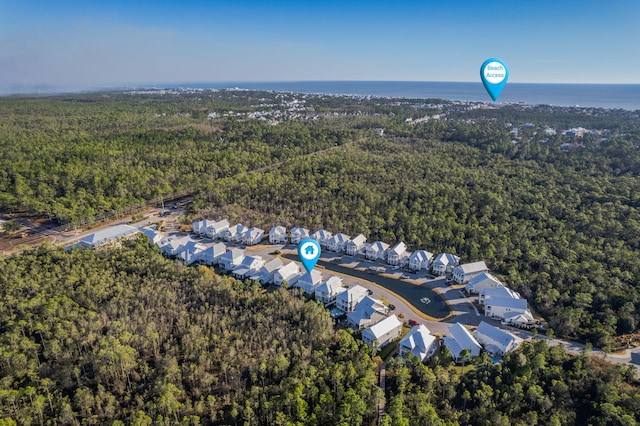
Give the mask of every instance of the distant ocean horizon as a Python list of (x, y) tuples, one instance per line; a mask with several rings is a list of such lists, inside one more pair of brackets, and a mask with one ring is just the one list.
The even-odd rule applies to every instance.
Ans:
[[(441, 99), (445, 100), (483, 102), (492, 103), (491, 99), (480, 82), (420, 82), (398, 81), (293, 81), (291, 82), (242, 82), (186, 84), (180, 87), (213, 88), (230, 88), (234, 87), (251, 90), (283, 91), (313, 94), (325, 94), (371, 96), (422, 99)], [(521, 102), (532, 105), (538, 105), (594, 107), (612, 109), (640, 110), (640, 84), (550, 84), (528, 83), (512, 83), (506, 85), (496, 104)]]
[[(181, 87), (222, 89), (227, 88), (305, 93), (311, 94), (351, 95), (419, 99), (436, 99), (493, 103), (480, 82), (439, 82), (417, 81), (284, 81), (280, 82), (199, 82), (145, 83), (97, 87), (89, 90), (94, 91), (121, 89), (177, 88)], [(591, 107), (613, 109), (640, 110), (640, 84), (557, 84), (535, 83), (507, 83), (496, 104), (519, 103), (571, 107)], [(0, 87), (0, 94), (25, 93), (50, 94), (54, 93), (88, 91), (86, 89), (42, 86), (29, 88), (25, 87)]]

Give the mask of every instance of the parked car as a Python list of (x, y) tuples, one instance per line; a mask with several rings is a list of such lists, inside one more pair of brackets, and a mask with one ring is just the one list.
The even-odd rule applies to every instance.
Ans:
[(395, 305), (391, 304), (387, 307), (390, 308), (388, 309), (392, 311), (396, 309)]
[(409, 325), (413, 327), (414, 326), (416, 326), (420, 324), (415, 320), (411, 319), (410, 321), (409, 319)]

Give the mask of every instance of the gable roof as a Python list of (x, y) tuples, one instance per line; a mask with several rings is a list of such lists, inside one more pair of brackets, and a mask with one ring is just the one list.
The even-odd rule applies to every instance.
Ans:
[(395, 314), (388, 317), (366, 329), (362, 331), (362, 336), (367, 338), (372, 341), (375, 339), (378, 339), (391, 331), (399, 327), (402, 327), (402, 324), (396, 316)]
[(377, 241), (373, 243), (366, 249), (368, 250), (370, 249), (375, 251), (380, 252), (387, 250), (389, 248), (389, 244), (379, 241)]
[(96, 247), (126, 236), (128, 236), (140, 232), (137, 228), (127, 225), (115, 225), (101, 230), (87, 236), (80, 240), (79, 245)]
[(508, 348), (511, 343), (515, 341), (519, 340), (519, 338), (513, 334), (499, 328), (493, 326), (483, 321), (481, 321), (476, 331), (476, 336), (477, 340), (489, 341), (491, 345), (494, 343), (500, 345), (502, 350)]
[(393, 253), (399, 256), (403, 254), (407, 251), (407, 248), (404, 242), (398, 242), (397, 244), (393, 246), (390, 250), (390, 253)]
[(429, 349), (433, 344), (436, 339), (435, 336), (431, 335), (430, 330), (425, 326), (421, 324), (413, 327), (400, 342), (400, 346), (403, 347), (409, 348), (411, 353), (416, 356), (421, 360), (425, 358)]
[(269, 234), (271, 235), (275, 235), (286, 234), (286, 228), (283, 226), (274, 226), (270, 229)]
[(321, 292), (332, 295), (347, 290), (343, 287), (343, 283), (342, 278), (336, 276), (331, 276), (320, 285), (316, 290), (317, 292)]
[(484, 261), (477, 261), (479, 262), (474, 262), (461, 265), (459, 265), (456, 269), (460, 270), (462, 273), (467, 274), (477, 272), (481, 272), (486, 271), (489, 269), (488, 268)]
[(446, 266), (446, 265), (451, 264), (457, 264), (459, 261), (459, 257), (449, 253), (439, 253), (434, 260), (433, 263), (441, 263)]
[(367, 289), (359, 285), (355, 285), (350, 287), (345, 291), (341, 293), (337, 296), (337, 300), (343, 300), (348, 303), (354, 300), (361, 301), (368, 293)]
[(417, 250), (411, 254), (411, 260), (416, 260), (422, 263), (423, 262), (432, 259), (433, 255), (433, 254), (425, 250)]
[(350, 236), (347, 235), (342, 233), (339, 233), (334, 235), (328, 240), (330, 241), (338, 243), (345, 243), (349, 241), (350, 241)]
[(444, 342), (454, 358), (458, 358), (463, 349), (469, 350), (472, 355), (477, 355), (482, 347), (469, 331), (460, 323), (456, 323), (448, 328), (450, 336), (444, 337)]

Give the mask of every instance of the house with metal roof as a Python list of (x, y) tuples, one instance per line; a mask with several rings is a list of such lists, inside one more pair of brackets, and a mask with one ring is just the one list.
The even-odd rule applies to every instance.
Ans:
[(395, 315), (391, 315), (362, 331), (361, 338), (366, 345), (373, 346), (375, 345), (375, 349), (379, 349), (385, 346), (400, 336), (402, 329), (402, 323)]
[(465, 283), (469, 281), (477, 275), (488, 271), (488, 268), (484, 261), (476, 262), (460, 265), (455, 268), (453, 272), (453, 279), (455, 283), (461, 284)]
[(518, 348), (522, 343), (522, 339), (509, 332), (491, 325), (482, 321), (479, 325), (475, 333), (476, 339), (491, 356), (502, 356)]
[(444, 336), (443, 341), (444, 345), (450, 352), (456, 363), (462, 362), (463, 360), (462, 352), (467, 349), (469, 358), (475, 357), (479, 355), (482, 347), (469, 331), (469, 330), (459, 323), (456, 323), (449, 327), (449, 336)]
[(399, 347), (399, 356), (406, 358), (408, 354), (411, 354), (423, 361), (432, 356), (437, 348), (437, 341), (436, 337), (432, 335), (427, 327), (421, 324), (415, 326), (400, 340)]

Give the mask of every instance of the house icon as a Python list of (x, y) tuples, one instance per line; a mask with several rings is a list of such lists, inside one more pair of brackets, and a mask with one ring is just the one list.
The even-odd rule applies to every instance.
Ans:
[(313, 245), (309, 244), (305, 249), (305, 254), (308, 255), (314, 255), (315, 250)]

